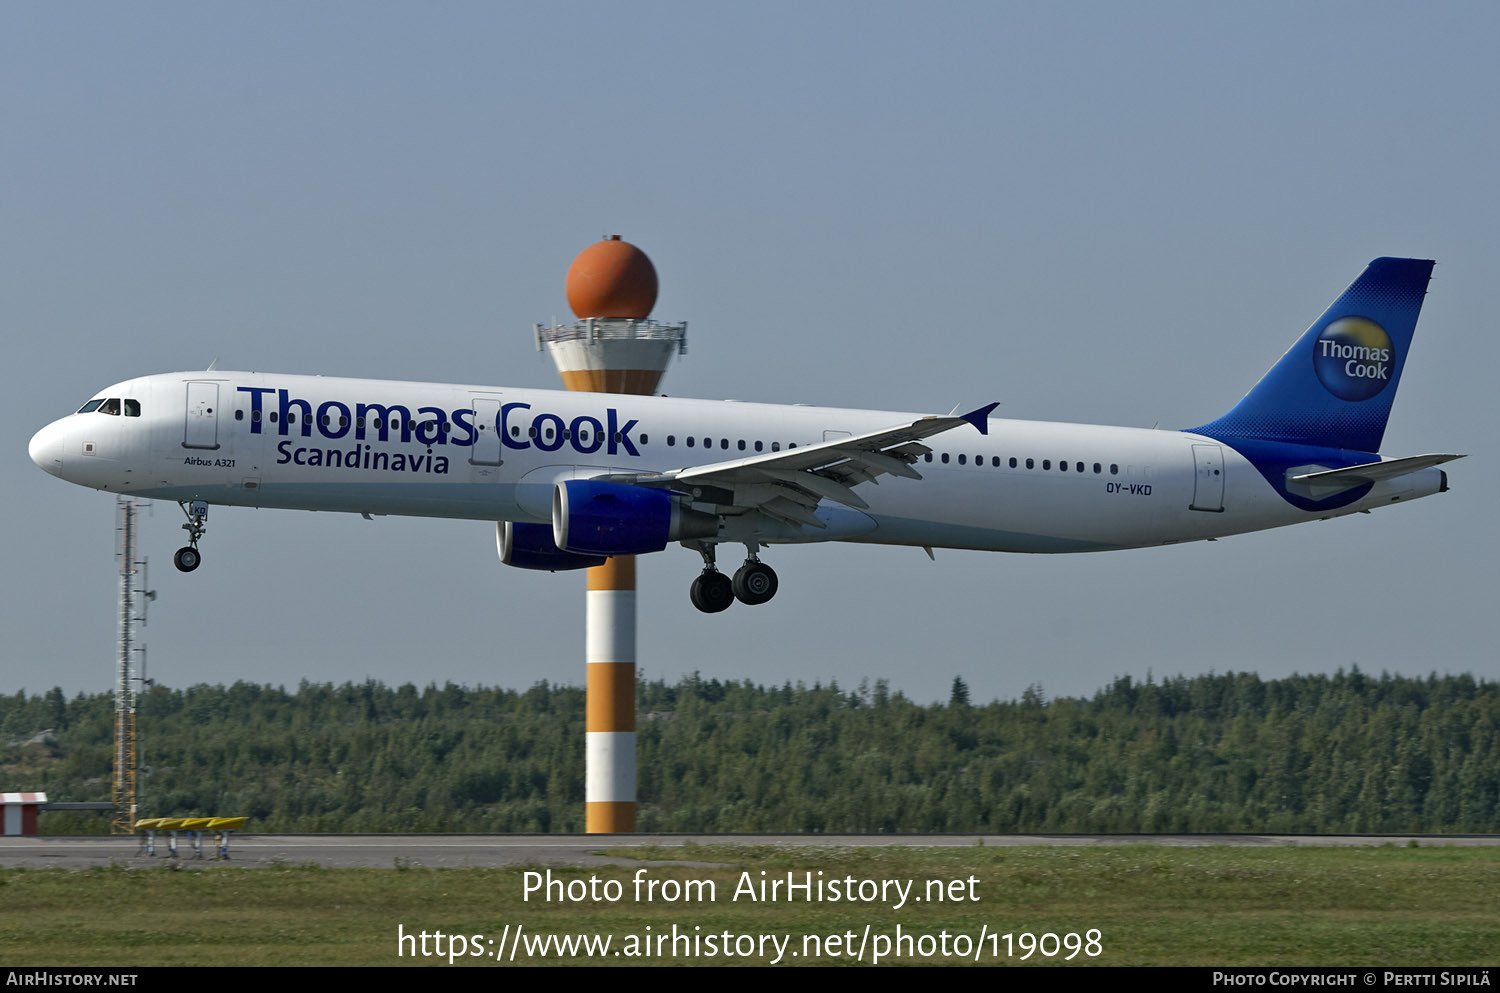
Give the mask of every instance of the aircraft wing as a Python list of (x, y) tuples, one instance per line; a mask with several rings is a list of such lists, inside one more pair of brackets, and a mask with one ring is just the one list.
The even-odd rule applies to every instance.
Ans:
[(873, 432), (755, 456), (662, 472), (607, 476), (609, 480), (693, 493), (696, 500), (729, 509), (757, 510), (790, 523), (821, 528), (827, 526), (812, 513), (824, 498), (860, 510), (869, 505), (853, 488), (864, 482), (876, 483), (879, 475), (888, 474), (919, 480), (923, 477), (912, 466), (919, 458), (931, 451), (921, 440), (968, 424), (987, 435), (989, 414), (999, 403), (992, 403), (967, 413), (927, 417)]

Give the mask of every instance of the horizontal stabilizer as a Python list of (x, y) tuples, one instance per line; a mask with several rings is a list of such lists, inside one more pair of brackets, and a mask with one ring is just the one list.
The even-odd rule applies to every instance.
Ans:
[(1455, 460), (1464, 456), (1453, 454), (1428, 454), (1424, 455), (1382, 461), (1335, 469), (1324, 469), (1320, 467), (1301, 467), (1287, 470), (1286, 480), (1289, 488), (1306, 493), (1317, 500), (1351, 488), (1396, 478)]

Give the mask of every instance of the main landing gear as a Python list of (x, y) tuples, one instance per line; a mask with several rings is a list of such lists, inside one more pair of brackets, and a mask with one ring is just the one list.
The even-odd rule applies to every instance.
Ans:
[(189, 521), (181, 527), (189, 532), (190, 544), (178, 550), (174, 555), (174, 564), (179, 571), (189, 573), (197, 569), (201, 562), (201, 555), (196, 546), (206, 530), (206, 520), (208, 513), (208, 506), (205, 502), (194, 501), (189, 509), (188, 503), (179, 503)]
[(747, 559), (731, 578), (718, 571), (715, 562), (715, 544), (701, 542), (692, 544), (704, 559), (704, 570), (690, 585), (690, 600), (701, 612), (714, 613), (727, 609), (736, 599), (748, 605), (756, 605), (768, 602), (777, 593), (779, 582), (773, 569), (759, 560), (757, 553), (759, 545), (747, 544)]

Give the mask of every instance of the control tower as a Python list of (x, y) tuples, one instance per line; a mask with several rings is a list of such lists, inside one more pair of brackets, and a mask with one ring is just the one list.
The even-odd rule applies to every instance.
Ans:
[[(537, 347), (550, 353), (568, 390), (643, 395), (654, 393), (672, 356), (686, 351), (686, 323), (666, 324), (649, 319), (659, 290), (655, 268), (644, 252), (614, 235), (581, 251), (568, 270), (565, 293), (577, 320), (569, 324), (535, 327)], [(586, 708), (586, 831), (590, 833), (629, 833), (636, 829), (635, 715), (636, 609), (635, 556), (616, 556), (588, 570), (586, 616), (587, 703)]]

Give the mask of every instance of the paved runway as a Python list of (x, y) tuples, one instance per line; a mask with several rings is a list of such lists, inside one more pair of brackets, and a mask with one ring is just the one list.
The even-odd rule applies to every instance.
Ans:
[[(1134, 835), (630, 835), (608, 836), (546, 835), (266, 835), (246, 833), (232, 837), (229, 863), (216, 862), (211, 838), (204, 838), (204, 863), (254, 868), (313, 864), (331, 868), (354, 867), (394, 868), (398, 865), (433, 867), (492, 867), (518, 865), (588, 866), (610, 864), (642, 865), (649, 851), (636, 858), (602, 855), (603, 850), (721, 844), (751, 846), (820, 847), (1084, 846), (1138, 844), (1180, 846), (1349, 846), (1408, 845), (1413, 839), (1421, 846), (1498, 846), (1500, 835)], [(159, 838), (156, 858), (145, 856), (140, 836), (37, 836), (33, 837), (0, 837), (0, 868), (82, 868), (118, 864), (136, 868), (166, 863), (167, 839)], [(181, 863), (195, 862), (186, 836), (178, 838)]]

